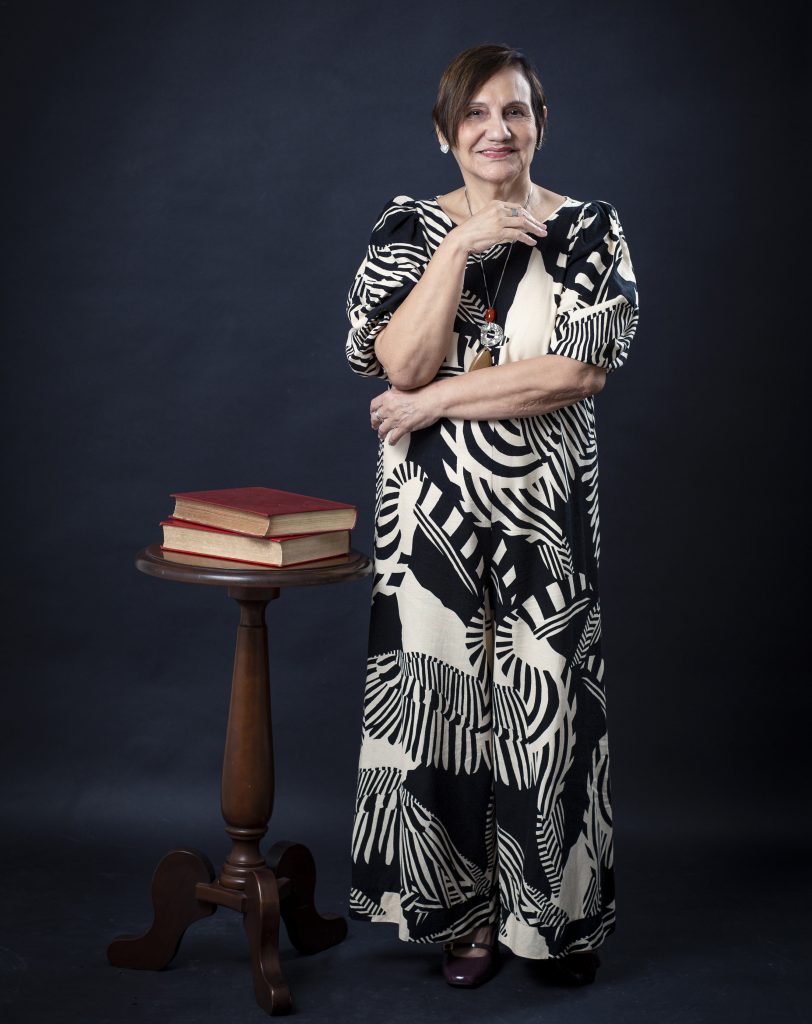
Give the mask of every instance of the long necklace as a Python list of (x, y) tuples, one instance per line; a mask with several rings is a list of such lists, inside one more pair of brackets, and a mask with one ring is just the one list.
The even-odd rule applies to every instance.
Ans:
[[(515, 239), (510, 242), (507, 254), (492, 303), (489, 293), (486, 276), (481, 254), (477, 253), (483, 276), (488, 306), (485, 312), (485, 323), (480, 326), (481, 343), (485, 349), (491, 350), (501, 345), (504, 339), (504, 330), (496, 321), (496, 312), (495, 305), (506, 267), (509, 261)], [(474, 217), (467, 191), (465, 187), (464, 192), (470, 216)], [(532, 182), (524, 206), (528, 207), (531, 199), (533, 187)], [(518, 217), (518, 210), (513, 207), (512, 214)]]

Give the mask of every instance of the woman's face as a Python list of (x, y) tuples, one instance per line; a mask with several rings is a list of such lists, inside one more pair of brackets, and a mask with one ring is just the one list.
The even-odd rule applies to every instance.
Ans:
[(523, 176), (529, 177), (529, 170), (535, 151), (537, 132), (531, 104), (531, 87), (520, 68), (506, 68), (494, 75), (476, 92), (467, 105), (459, 130), (457, 144), (452, 151), (467, 181), (470, 177), (480, 178), (491, 183), (505, 184)]

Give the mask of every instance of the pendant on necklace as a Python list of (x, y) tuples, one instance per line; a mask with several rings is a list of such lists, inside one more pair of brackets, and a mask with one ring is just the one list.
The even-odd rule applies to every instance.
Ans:
[(485, 347), (491, 349), (499, 346), (503, 342), (504, 334), (502, 327), (495, 322), (480, 324), (481, 343)]
[(480, 325), (481, 342), (483, 346), (490, 349), (498, 346), (503, 342), (504, 334), (502, 327), (496, 323), (496, 312), (493, 307), (489, 307), (485, 313), (486, 323)]

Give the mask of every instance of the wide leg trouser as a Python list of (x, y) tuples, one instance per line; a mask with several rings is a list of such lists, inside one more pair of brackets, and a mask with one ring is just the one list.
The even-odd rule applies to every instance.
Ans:
[[(540, 540), (494, 512), (484, 521), (481, 501), (444, 486), (420, 463), (418, 451), (380, 477), (376, 504), (375, 569), (369, 631), (369, 653), (352, 847), (351, 918), (396, 924), (401, 940), (434, 943), (463, 935), (477, 925), (498, 920), (500, 940), (520, 957), (545, 958), (596, 947), (614, 930), (614, 885), (608, 739), (596, 579), (548, 557)], [(581, 529), (581, 518), (574, 516), (571, 529)]]

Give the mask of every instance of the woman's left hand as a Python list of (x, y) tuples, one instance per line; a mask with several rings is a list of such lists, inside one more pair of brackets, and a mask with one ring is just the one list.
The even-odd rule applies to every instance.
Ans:
[(431, 383), (419, 388), (403, 391), (394, 386), (384, 393), (373, 398), (370, 404), (370, 418), (372, 428), (376, 430), (380, 438), (394, 444), (406, 433), (428, 427), (435, 423), (442, 414), (436, 399), (436, 390)]

